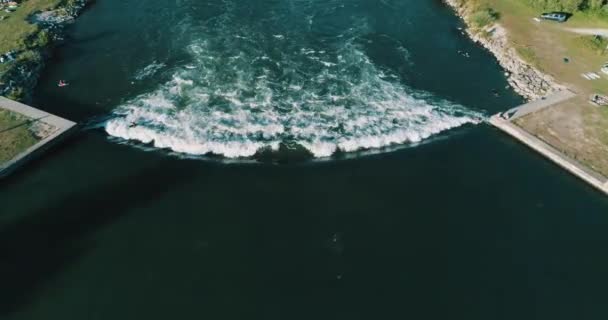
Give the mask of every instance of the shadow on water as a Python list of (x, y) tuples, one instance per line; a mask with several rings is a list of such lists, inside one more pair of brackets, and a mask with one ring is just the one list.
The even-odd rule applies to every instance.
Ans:
[(68, 43), (72, 46), (84, 45), (91, 42), (95, 42), (101, 40), (111, 37), (118, 33), (114, 31), (102, 31), (94, 34), (80, 37), (70, 34), (67, 35), (64, 43)]
[[(115, 105), (117, 101), (107, 101), (96, 103), (91, 103), (80, 101), (67, 95), (64, 91), (58, 91), (56, 85), (46, 87), (38, 86), (35, 91), (44, 93), (35, 95), (33, 99), (33, 105), (40, 109), (60, 117), (82, 124), (87, 122), (92, 118), (103, 116), (109, 114), (107, 105)], [(55, 83), (47, 77), (43, 75), (42, 80), (48, 83)], [(69, 87), (75, 87), (74, 84)]]
[[(170, 174), (163, 174), (170, 160), (164, 160), (156, 165), (144, 169), (119, 181), (114, 181), (77, 192), (37, 210), (23, 214), (21, 218), (0, 227), (0, 317), (21, 310), (37, 296), (47, 282), (51, 280), (69, 265), (80, 258), (95, 245), (91, 240), (87, 241), (87, 237), (105, 226), (112, 224), (134, 208), (143, 207), (148, 203), (157, 199), (174, 186), (184, 183), (191, 175), (186, 175), (187, 170), (174, 171)], [(158, 178), (143, 184), (139, 182), (152, 175)]]

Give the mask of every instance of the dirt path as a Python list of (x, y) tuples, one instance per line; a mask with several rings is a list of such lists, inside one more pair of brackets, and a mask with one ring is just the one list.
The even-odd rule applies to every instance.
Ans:
[(599, 35), (604, 37), (608, 37), (608, 29), (600, 28), (565, 28), (565, 30), (576, 33), (580, 34), (589, 35)]

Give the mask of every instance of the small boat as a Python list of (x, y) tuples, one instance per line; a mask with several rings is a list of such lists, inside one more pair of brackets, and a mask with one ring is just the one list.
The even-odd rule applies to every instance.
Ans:
[(60, 80), (58, 83), (58, 87), (65, 87), (69, 85), (70, 84), (64, 81), (65, 80)]
[(186, 65), (185, 68), (188, 69), (193, 70), (191, 69), (195, 69), (198, 68), (194, 65)]

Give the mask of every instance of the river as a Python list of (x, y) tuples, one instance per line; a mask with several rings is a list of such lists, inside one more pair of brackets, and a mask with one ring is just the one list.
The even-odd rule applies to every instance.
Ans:
[[(491, 55), (461, 33), (462, 24), (440, 0), (179, 0), (97, 0), (68, 30), (66, 42), (56, 50), (35, 92), (34, 106), (87, 125), (74, 137), (0, 184), (0, 319), (598, 319), (607, 319), (608, 281), (608, 199), (485, 123), (487, 116), (522, 103)], [(57, 88), (59, 78), (70, 82), (70, 87)]]

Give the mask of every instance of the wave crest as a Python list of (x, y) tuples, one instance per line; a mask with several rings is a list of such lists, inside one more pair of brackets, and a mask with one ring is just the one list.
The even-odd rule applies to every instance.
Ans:
[(365, 149), (375, 149), (397, 144), (416, 143), (443, 131), (469, 123), (480, 123), (482, 115), (452, 103), (425, 98), (402, 84), (396, 76), (376, 66), (360, 47), (352, 39), (341, 39), (340, 46), (312, 43), (304, 48), (298, 34), (266, 35), (245, 30), (238, 32), (218, 32), (192, 44), (189, 49), (193, 62), (176, 70), (171, 80), (151, 92), (138, 96), (115, 110), (116, 117), (106, 122), (105, 129), (110, 135), (129, 140), (134, 140), (182, 153), (197, 155), (214, 154), (230, 158), (251, 157), (261, 150), (278, 150), (281, 143), (297, 144), (307, 149), (316, 157), (328, 157), (338, 151), (350, 152)]

